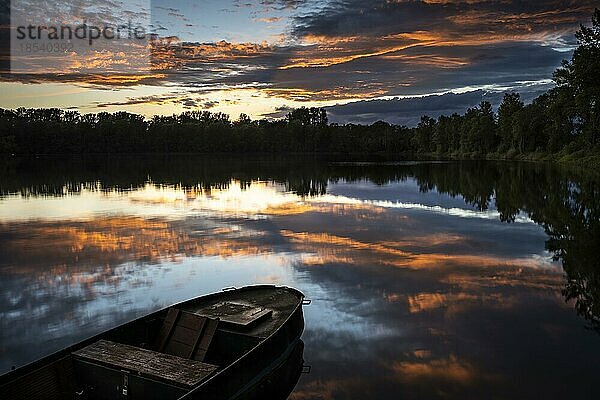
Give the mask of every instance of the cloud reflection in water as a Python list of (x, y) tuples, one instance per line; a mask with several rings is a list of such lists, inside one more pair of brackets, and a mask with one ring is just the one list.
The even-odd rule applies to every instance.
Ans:
[[(372, 183), (360, 182), (352, 195), (353, 183), (331, 183), (325, 196), (304, 197), (287, 191), (285, 185), (267, 181), (233, 182), (209, 188), (168, 186), (149, 183), (141, 187), (123, 191), (89, 188), (61, 197), (31, 197), (9, 196), (0, 200), (0, 310), (2, 368), (25, 362), (78, 339), (167, 304), (224, 287), (258, 282), (288, 284), (304, 290), (315, 303), (306, 309), (306, 359), (315, 366), (315, 373), (301, 380), (293, 398), (388, 398), (419, 393), (426, 397), (460, 397), (466, 393), (485, 396), (487, 390), (506, 395), (525, 392), (543, 383), (560, 394), (560, 387), (531, 371), (544, 367), (544, 353), (559, 343), (578, 355), (593, 342), (593, 336), (582, 335), (575, 315), (559, 293), (564, 283), (563, 271), (544, 249), (545, 233), (527, 217), (510, 226), (499, 221), (496, 210), (479, 211), (438, 195), (438, 204), (420, 204), (400, 198), (376, 199), (367, 193)], [(553, 355), (570, 368), (580, 368), (565, 356)], [(530, 383), (512, 382), (515, 376), (529, 374)], [(383, 187), (392, 195), (402, 184), (391, 183)]]

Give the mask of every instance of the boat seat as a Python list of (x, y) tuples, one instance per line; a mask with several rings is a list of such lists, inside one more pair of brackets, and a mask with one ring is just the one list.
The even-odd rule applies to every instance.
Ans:
[(219, 367), (199, 361), (186, 359), (141, 348), (105, 340), (100, 340), (88, 346), (73, 353), (76, 362), (86, 362), (90, 365), (96, 365), (95, 373), (88, 376), (103, 376), (100, 372), (102, 367), (107, 367), (117, 371), (132, 372), (140, 376), (173, 383), (180, 386), (193, 387), (214, 373)]
[(173, 308), (170, 308), (157, 337), (155, 348), (156, 351), (184, 358), (191, 359), (198, 361), (204, 361), (218, 326), (219, 319), (210, 318)]

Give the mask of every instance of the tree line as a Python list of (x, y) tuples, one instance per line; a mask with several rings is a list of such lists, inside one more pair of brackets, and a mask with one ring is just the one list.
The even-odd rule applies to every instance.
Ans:
[(555, 86), (529, 104), (524, 104), (517, 92), (507, 92), (496, 113), (490, 103), (485, 101), (461, 115), (457, 113), (435, 119), (424, 115), (416, 127), (397, 126), (381, 121), (368, 125), (328, 123), (326, 110), (317, 108), (301, 108), (291, 111), (286, 118), (278, 120), (253, 120), (243, 114), (233, 122), (227, 114), (204, 111), (190, 111), (170, 116), (155, 116), (147, 121), (143, 116), (126, 112), (87, 114), (57, 109), (0, 109), (0, 153), (27, 155), (41, 154), (150, 153), (293, 153), (383, 154), (394, 157), (423, 154), (442, 156), (458, 156), (512, 158), (529, 154), (573, 154), (579, 152), (600, 154), (600, 38), (600, 10), (596, 9), (589, 27), (582, 25), (576, 34), (578, 45), (569, 61), (565, 61), (554, 73)]

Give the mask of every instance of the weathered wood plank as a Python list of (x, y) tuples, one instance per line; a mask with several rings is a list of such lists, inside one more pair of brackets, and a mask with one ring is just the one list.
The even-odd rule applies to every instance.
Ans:
[(179, 325), (175, 327), (175, 328), (171, 337), (171, 340), (177, 341), (185, 344), (190, 346), (194, 346), (199, 332), (203, 329), (195, 329), (193, 330)]
[(256, 306), (239, 302), (226, 301), (224, 302), (218, 303), (197, 313), (200, 315), (212, 318), (218, 318), (223, 324), (237, 326), (243, 328), (248, 328), (272, 316), (272, 310), (267, 308), (257, 307)]
[(168, 343), (165, 348), (165, 353), (171, 355), (186, 358), (192, 349), (191, 345), (188, 345), (171, 339)]
[[(195, 332), (195, 336), (192, 342), (192, 346), (189, 353), (187, 354), (187, 358), (192, 359), (200, 342), (204, 332), (210, 323), (208, 319), (204, 317), (201, 317), (197, 316), (201, 321), (201, 325), (200, 329)], [(204, 360), (200, 360), (198, 361), (202, 361)]]
[(164, 351), (165, 346), (168, 341), (172, 331), (176, 323), (180, 313), (180, 310), (172, 308), (170, 308), (162, 326), (157, 337), (156, 343), (154, 348), (160, 352)]
[(203, 361), (208, 351), (211, 342), (216, 332), (218, 325), (219, 320), (212, 319), (206, 318), (205, 328), (200, 339), (195, 352), (194, 360)]
[(184, 327), (194, 331), (201, 330), (203, 326), (204, 322), (204, 318), (195, 314), (186, 312), (182, 312), (182, 313), (177, 323), (177, 327), (178, 326)]
[(204, 363), (196, 360), (192, 360), (127, 345), (101, 340), (73, 353), (75, 357), (105, 365), (119, 368), (149, 376), (170, 381), (184, 386), (193, 387), (209, 376), (218, 368), (213, 365)]

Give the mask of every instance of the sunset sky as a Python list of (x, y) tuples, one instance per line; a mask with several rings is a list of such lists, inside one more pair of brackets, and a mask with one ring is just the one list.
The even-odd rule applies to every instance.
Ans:
[[(127, 111), (149, 116), (199, 109), (229, 113), (234, 119), (242, 112), (256, 118), (283, 116), (290, 108), (304, 106), (330, 106), (330, 119), (342, 122), (370, 122), (379, 119), (407, 123), (413, 114), (461, 111), (487, 97), (495, 104), (506, 89), (519, 90), (527, 100), (552, 86), (552, 72), (576, 47), (574, 34), (580, 23), (588, 23), (597, 0), (568, 1), (548, 0), (533, 1), (441, 0), (346, 0), (324, 1), (302, 0), (154, 0), (150, 7), (151, 30), (160, 38), (153, 48), (153, 67), (148, 73), (127, 77), (72, 74), (73, 69), (64, 73), (2, 74), (0, 85), (0, 107), (58, 107), (82, 112)], [(98, 11), (115, 9), (121, 2), (117, 0), (97, 0), (94, 5)], [(419, 95), (448, 95), (415, 99)]]

